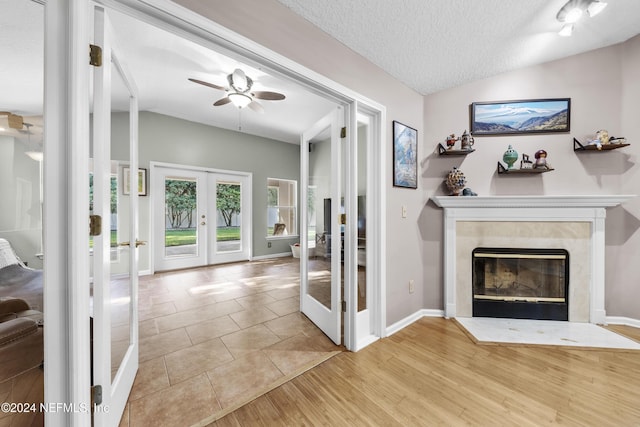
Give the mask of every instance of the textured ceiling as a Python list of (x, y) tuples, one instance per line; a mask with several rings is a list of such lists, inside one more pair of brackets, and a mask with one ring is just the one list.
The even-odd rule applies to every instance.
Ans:
[(562, 26), (554, 17), (567, 0), (408, 0), (398, 1), (376, 0), (279, 0), (278, 1), (421, 94), (428, 94), (508, 71), (565, 57), (622, 42), (640, 33), (640, 0), (606, 0), (609, 4), (602, 13), (593, 18), (584, 17), (577, 23), (572, 37), (560, 37), (557, 33)]

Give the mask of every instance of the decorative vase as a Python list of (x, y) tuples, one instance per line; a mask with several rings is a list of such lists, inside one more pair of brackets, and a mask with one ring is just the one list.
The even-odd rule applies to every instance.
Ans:
[(517, 160), (519, 156), (517, 152), (513, 149), (511, 145), (508, 145), (508, 148), (505, 152), (503, 156), (503, 161), (507, 164), (508, 168), (508, 169), (512, 169), (514, 164)]
[(466, 182), (466, 178), (462, 172), (457, 167), (453, 167), (453, 169), (447, 174), (446, 184), (448, 188), (451, 192), (451, 195), (459, 196), (461, 191), (464, 189)]

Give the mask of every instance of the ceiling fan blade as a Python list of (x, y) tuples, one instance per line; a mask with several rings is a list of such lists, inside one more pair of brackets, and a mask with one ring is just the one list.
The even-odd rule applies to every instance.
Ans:
[(206, 82), (201, 80), (190, 78), (188, 80), (205, 86), (220, 90), (226, 90), (226, 88), (221, 86)]
[(284, 95), (280, 93), (267, 91), (255, 91), (251, 93), (254, 97), (259, 99), (275, 101), (276, 100), (281, 100), (285, 99), (285, 95)]
[(264, 110), (263, 106), (254, 100), (250, 103), (248, 105), (249, 108), (256, 112), (260, 114), (264, 114)]
[(231, 100), (229, 97), (225, 97), (217, 101), (212, 105), (216, 106), (221, 106), (227, 104), (231, 102)]

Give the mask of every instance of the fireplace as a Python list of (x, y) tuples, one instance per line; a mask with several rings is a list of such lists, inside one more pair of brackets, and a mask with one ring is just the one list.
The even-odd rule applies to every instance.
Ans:
[(478, 247), (472, 251), (472, 308), (474, 317), (493, 317), (550, 320), (568, 320), (569, 287), (569, 254), (565, 249), (493, 248)]
[(617, 206), (635, 196), (629, 195), (549, 195), (545, 196), (487, 196), (465, 197), (435, 196), (430, 199), (443, 210), (444, 228), (444, 287), (444, 314), (446, 318), (473, 317), (472, 254), (474, 248), (506, 248), (510, 247), (539, 248), (564, 248), (570, 253), (571, 291), (564, 296), (568, 303), (568, 322), (606, 323), (605, 298), (605, 227), (606, 209)]

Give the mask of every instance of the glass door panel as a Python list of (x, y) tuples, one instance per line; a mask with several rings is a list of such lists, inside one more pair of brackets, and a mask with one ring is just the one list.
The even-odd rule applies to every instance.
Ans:
[(206, 172), (160, 167), (156, 167), (154, 171), (152, 190), (161, 196), (154, 199), (154, 247), (156, 270), (166, 270), (195, 267), (205, 265), (207, 261), (207, 227), (210, 216), (207, 212), (207, 191), (208, 185)]
[(340, 128), (342, 109), (337, 109), (320, 120), (304, 133), (301, 138), (301, 174), (302, 190), (301, 199), (307, 203), (302, 203), (300, 240), (301, 244), (300, 266), (301, 278), (301, 311), (338, 345), (342, 342), (341, 331), (341, 288), (344, 228), (345, 218), (342, 206), (341, 166), (343, 158), (340, 145)]
[(164, 252), (166, 257), (197, 255), (199, 247), (197, 228), (197, 200), (198, 184), (196, 179), (173, 177), (166, 177), (164, 181), (165, 210), (164, 233)]
[(216, 184), (216, 214), (217, 219), (216, 230), (216, 253), (235, 252), (242, 250), (242, 218), (241, 199), (242, 187), (240, 182), (227, 182), (218, 180)]

